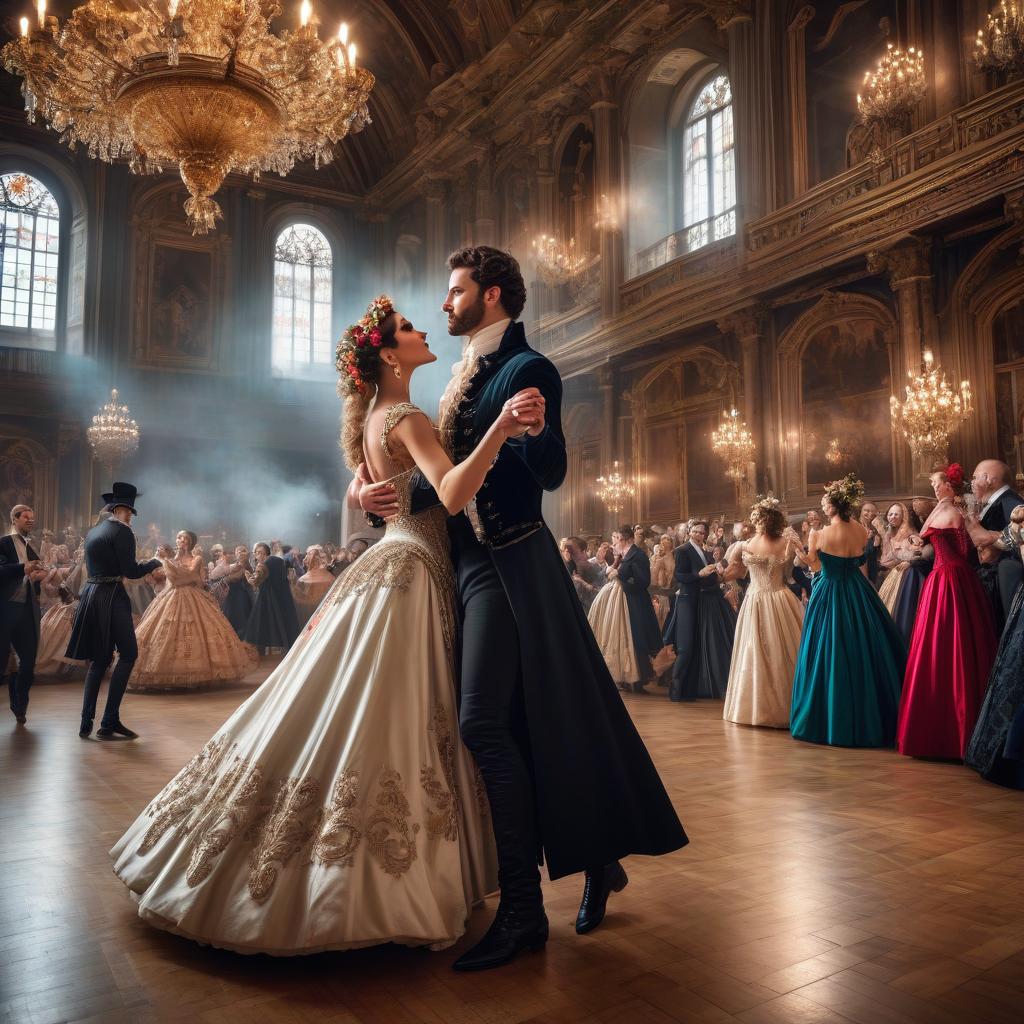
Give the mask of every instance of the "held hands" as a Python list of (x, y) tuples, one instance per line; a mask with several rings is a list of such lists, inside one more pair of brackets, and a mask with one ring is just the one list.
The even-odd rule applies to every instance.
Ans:
[(499, 416), (495, 423), (495, 428), (507, 438), (521, 437), (525, 434), (537, 437), (545, 426), (545, 399), (537, 388), (526, 388), (515, 395), (505, 403)]
[(718, 566), (715, 564), (711, 564), (700, 570), (698, 574), (701, 577), (706, 577), (718, 572)]

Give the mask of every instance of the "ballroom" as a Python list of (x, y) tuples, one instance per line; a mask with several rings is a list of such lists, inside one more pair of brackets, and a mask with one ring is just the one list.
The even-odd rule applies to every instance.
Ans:
[(0, 722), (0, 1020), (14, 1023), (421, 1024), (1017, 1024), (1024, 1016), (1024, 2), (998, 0), (8, 0), (0, 15), (0, 653), (11, 710)]

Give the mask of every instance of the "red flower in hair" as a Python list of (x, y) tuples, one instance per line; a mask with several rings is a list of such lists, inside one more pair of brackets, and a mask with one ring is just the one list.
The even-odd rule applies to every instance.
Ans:
[(382, 343), (382, 333), (378, 328), (374, 328), (370, 333), (370, 340), (374, 347), (380, 347)]
[(362, 336), (364, 332), (362, 326), (357, 324), (352, 329), (352, 334), (357, 338)]
[(964, 471), (961, 465), (957, 463), (952, 463), (947, 468), (945, 472), (948, 481), (955, 486), (959, 487), (963, 484), (965, 477)]

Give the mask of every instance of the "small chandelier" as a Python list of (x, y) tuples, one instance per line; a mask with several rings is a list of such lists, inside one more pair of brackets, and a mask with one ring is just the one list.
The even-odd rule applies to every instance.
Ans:
[(923, 370), (920, 374), (908, 373), (910, 382), (906, 387), (906, 399), (902, 403), (894, 396), (890, 397), (891, 418), (894, 429), (900, 430), (908, 443), (913, 456), (919, 458), (929, 457), (937, 463), (946, 461), (949, 436), (972, 412), (970, 383), (962, 380), (958, 393), (947, 383), (944, 371), (935, 365), (932, 352), (926, 348), (923, 354)]
[(846, 459), (846, 453), (842, 451), (838, 437), (833, 437), (830, 441), (824, 456), (827, 462), (831, 465), (837, 467), (842, 465)]
[(753, 459), (756, 449), (753, 437), (745, 422), (739, 419), (739, 412), (735, 408), (723, 412), (722, 425), (711, 434), (711, 443), (713, 452), (726, 462), (726, 475), (730, 477), (738, 484), (743, 477), (747, 464)]
[(577, 251), (574, 239), (570, 239), (568, 244), (561, 243), (553, 236), (542, 234), (533, 240), (532, 246), (535, 254), (538, 276), (543, 283), (552, 286), (561, 286), (572, 282), (586, 272), (594, 262), (594, 258), (591, 254)]
[(1014, 78), (1024, 73), (1024, 5), (1013, 0), (1002, 0), (997, 9), (988, 15), (987, 28), (978, 30), (973, 55), (976, 64), (982, 71), (1002, 73)]
[(275, 0), (146, 0), (123, 8), (109, 0), (85, 0), (62, 25), (46, 11), (46, 0), (37, 0), (37, 19), (21, 18), (21, 34), (2, 49), (3, 67), (23, 78), (22, 91), (30, 124), (38, 114), (72, 147), (84, 143), (90, 157), (109, 162), (126, 157), (134, 174), (157, 173), (176, 165), (190, 196), (184, 207), (194, 234), (206, 234), (223, 213), (212, 197), (230, 171), (256, 176), (267, 170), (285, 176), (299, 160), (313, 159), (315, 166), (331, 161), (335, 143), (369, 123), (367, 101), (375, 77), (356, 65), (356, 51), (343, 22), (336, 38), (320, 41), (309, 0), (302, 0), (297, 30), (272, 34), (269, 22), (281, 12)]
[(599, 476), (596, 481), (598, 498), (604, 503), (609, 513), (614, 515), (622, 511), (627, 500), (633, 497), (634, 489), (620, 472), (620, 462), (616, 459), (613, 463), (612, 472), (606, 475)]
[(132, 454), (137, 450), (139, 441), (139, 429), (135, 420), (130, 417), (128, 407), (120, 403), (118, 390), (114, 388), (111, 392), (110, 399), (92, 419), (92, 424), (87, 430), (87, 437), (95, 459), (111, 468), (123, 458)]
[(866, 125), (878, 124), (885, 127), (904, 128), (908, 126), (911, 114), (925, 95), (927, 87), (924, 66), (923, 51), (912, 47), (904, 52), (889, 43), (885, 54), (874, 71), (867, 71), (864, 76), (863, 93), (857, 93), (857, 104), (860, 121)]

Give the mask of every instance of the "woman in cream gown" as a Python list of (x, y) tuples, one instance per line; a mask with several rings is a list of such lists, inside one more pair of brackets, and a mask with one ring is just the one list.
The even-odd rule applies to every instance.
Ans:
[(133, 691), (154, 690), (191, 690), (239, 680), (256, 666), (258, 659), (255, 649), (239, 640), (211, 593), (205, 589), (205, 562), (201, 555), (192, 555), (196, 536), (187, 530), (177, 534), (177, 556), (163, 561), (166, 584), (147, 609), (136, 629), (139, 654), (128, 688)]
[(904, 575), (915, 553), (911, 538), (915, 531), (911, 527), (909, 511), (903, 502), (894, 502), (887, 511), (886, 519), (888, 524), (883, 537), (880, 565), (887, 570), (887, 574), (879, 587), (878, 593), (890, 615), (894, 615)]
[[(140, 916), (155, 925), (217, 947), (285, 956), (390, 943), (446, 948), (463, 935), (472, 906), (496, 888), (496, 862), (484, 790), (459, 734), (454, 677), (456, 632), (455, 587), (448, 549), (445, 511), (462, 509), (474, 495), (505, 438), (522, 433), (530, 405), (510, 406), (467, 460), (452, 469), (424, 414), (407, 402), (410, 371), (434, 359), (423, 338), (380, 298), (361, 323), (366, 335), (379, 330), (380, 345), (353, 353), (353, 327), (338, 346), (338, 362), (346, 401), (342, 441), (349, 466), (365, 461), (375, 481), (390, 479), (397, 491), (398, 513), (388, 520), (385, 535), (336, 581), (316, 613), (277, 668), (147, 808), (112, 849), (116, 873), (138, 898)], [(445, 505), (416, 510), (417, 462)]]
[(752, 508), (751, 521), (756, 531), (755, 539), (734, 545), (729, 562), (722, 576), (726, 582), (750, 573), (750, 583), (739, 609), (723, 713), (724, 720), (744, 725), (789, 728), (792, 684), (801, 634), (804, 608), (788, 587), (787, 575), (800, 540), (791, 529), (785, 529), (785, 519), (775, 498), (769, 497), (758, 502)]
[(606, 584), (596, 595), (587, 616), (599, 648), (614, 682), (621, 688), (633, 688), (641, 679), (631, 630), (629, 612), (625, 591), (613, 573)]
[(334, 577), (326, 568), (326, 558), (323, 548), (318, 545), (311, 545), (305, 553), (304, 562), (306, 572), (295, 581), (292, 588), (297, 613), (300, 624), (306, 624), (334, 582)]

